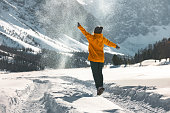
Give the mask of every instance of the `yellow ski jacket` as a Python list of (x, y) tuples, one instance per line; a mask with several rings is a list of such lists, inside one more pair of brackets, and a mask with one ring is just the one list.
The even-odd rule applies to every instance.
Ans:
[(88, 49), (89, 53), (88, 59), (89, 61), (98, 62), (104, 63), (104, 52), (103, 47), (104, 49), (104, 44), (108, 46), (116, 48), (117, 45), (114, 43), (110, 41), (106, 38), (102, 35), (104, 34), (98, 34), (94, 33), (94, 35), (93, 35), (89, 33), (80, 25), (78, 28), (80, 29), (83, 34), (87, 39), (89, 43)]

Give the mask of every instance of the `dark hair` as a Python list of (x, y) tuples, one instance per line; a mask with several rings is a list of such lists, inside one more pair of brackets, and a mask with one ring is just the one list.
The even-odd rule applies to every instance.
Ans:
[(101, 27), (97, 26), (94, 30), (94, 33), (99, 34), (101, 34), (103, 29), (103, 27)]

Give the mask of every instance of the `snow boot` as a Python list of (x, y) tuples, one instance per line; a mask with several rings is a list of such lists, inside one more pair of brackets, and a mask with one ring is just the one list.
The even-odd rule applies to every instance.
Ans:
[(105, 89), (103, 87), (99, 87), (97, 91), (97, 95), (101, 95)]

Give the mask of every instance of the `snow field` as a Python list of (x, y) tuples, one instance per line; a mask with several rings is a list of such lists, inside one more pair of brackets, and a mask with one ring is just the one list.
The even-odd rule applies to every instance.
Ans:
[(104, 78), (104, 82), (105, 92), (100, 96), (96, 96), (96, 90), (90, 68), (66, 69), (61, 69), (53, 70), (47, 69), (43, 71), (26, 72), (16, 73), (5, 73), (1, 72), (0, 77), (0, 112), (5, 113), (12, 111), (28, 113), (34, 112), (39, 113), (44, 113), (48, 112), (53, 113), (82, 113), (86, 112), (91, 113), (113, 113), (111, 112), (120, 113), (139, 113), (143, 112), (152, 113), (154, 112), (159, 113), (165, 113), (169, 112), (170, 105), (169, 82), (170, 84), (169, 69), (170, 65), (166, 65), (158, 66), (149, 65), (149, 66), (138, 67), (134, 66), (129, 67), (111, 68), (107, 67), (103, 69)]

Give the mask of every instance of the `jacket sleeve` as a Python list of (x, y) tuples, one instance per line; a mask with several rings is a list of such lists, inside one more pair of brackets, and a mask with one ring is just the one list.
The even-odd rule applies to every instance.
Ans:
[(104, 43), (105, 45), (116, 48), (117, 45), (114, 43), (108, 40), (107, 38), (103, 37)]
[(89, 39), (92, 35), (89, 33), (80, 25), (79, 27), (78, 27), (85, 37), (89, 40)]

